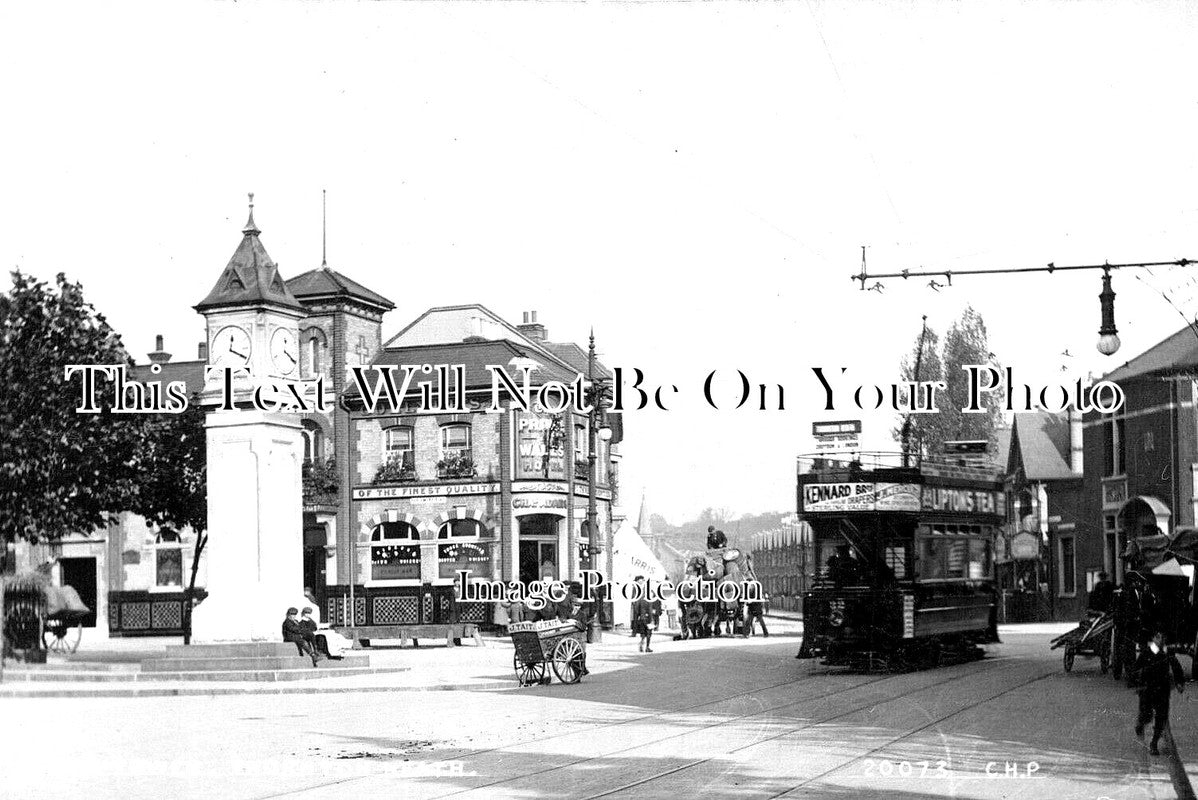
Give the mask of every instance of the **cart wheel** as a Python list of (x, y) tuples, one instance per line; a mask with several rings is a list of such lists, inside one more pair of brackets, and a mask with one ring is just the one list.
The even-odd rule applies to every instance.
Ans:
[(1065, 672), (1071, 672), (1074, 662), (1075, 655), (1073, 650), (1071, 647), (1067, 647), (1064, 652), (1063, 659), (1063, 664)]
[(582, 646), (573, 637), (565, 637), (554, 648), (552, 656), (552, 669), (562, 683), (577, 683), (581, 677), (585, 656)]
[(48, 651), (60, 654), (72, 654), (76, 652), (81, 639), (82, 625), (78, 624), (71, 626), (59, 620), (49, 620), (43, 632), (43, 643)]
[(544, 662), (524, 663), (517, 652), (514, 656), (514, 670), (519, 682), (520, 686), (527, 686), (536, 684), (541, 682), (545, 674), (545, 666)]

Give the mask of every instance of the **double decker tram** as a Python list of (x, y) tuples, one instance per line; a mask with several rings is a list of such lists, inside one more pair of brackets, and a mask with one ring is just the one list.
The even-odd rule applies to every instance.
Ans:
[(969, 464), (951, 457), (914, 459), (906, 466), (902, 454), (856, 454), (852, 460), (834, 460), (820, 456), (799, 457), (798, 502), (799, 518), (811, 524), (815, 551), (812, 589), (805, 594), (803, 608), (804, 637), (800, 656), (823, 657), (824, 663), (866, 670), (881, 669), (904, 670), (978, 658), (984, 655), (980, 645), (997, 641), (997, 595), (993, 573), (993, 552), (1006, 509), (998, 469), (981, 463)]

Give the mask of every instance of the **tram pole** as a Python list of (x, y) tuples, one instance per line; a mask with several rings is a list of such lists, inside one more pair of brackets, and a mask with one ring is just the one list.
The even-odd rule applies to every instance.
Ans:
[[(911, 417), (914, 410), (914, 406), (917, 401), (917, 392), (913, 386), (909, 400), (910, 406), (903, 423), (901, 434), (902, 441), (903, 463), (904, 468), (909, 467), (910, 447)], [(922, 315), (922, 327), (913, 378), (913, 384), (919, 385), (921, 366), (927, 330), (926, 320), (928, 316)]]

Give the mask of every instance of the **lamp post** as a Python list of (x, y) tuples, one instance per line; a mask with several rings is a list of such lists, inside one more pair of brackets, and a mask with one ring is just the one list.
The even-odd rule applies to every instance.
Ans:
[[(588, 475), (587, 538), (584, 562), (587, 569), (597, 569), (601, 563), (602, 543), (597, 522), (597, 439), (607, 441), (611, 439), (611, 429), (601, 425), (603, 413), (600, 404), (603, 392), (595, 380), (595, 349), (593, 328), (589, 338), (588, 361), (588, 377), (591, 395), (588, 414)], [(589, 625), (588, 640), (593, 643), (601, 640), (600, 615), (600, 600), (595, 598)]]

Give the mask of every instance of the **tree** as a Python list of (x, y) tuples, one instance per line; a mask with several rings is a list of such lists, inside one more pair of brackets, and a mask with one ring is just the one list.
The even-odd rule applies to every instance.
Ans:
[(128, 507), (137, 490), (138, 476), (133, 464), (143, 437), (144, 419), (139, 415), (113, 415), (105, 404), (101, 414), (76, 414), (82, 394), (80, 378), (66, 379), (66, 365), (133, 365), (119, 338), (103, 316), (84, 300), (82, 288), (59, 274), (54, 287), (17, 271), (12, 274), (13, 288), (0, 296), (0, 453), (0, 545), (17, 540), (55, 539), (71, 532), (90, 531)]
[[(912, 453), (928, 455), (941, 454), (945, 441), (964, 440), (985, 440), (993, 443), (996, 429), (1001, 421), (1000, 401), (994, 394), (984, 395), (984, 413), (965, 413), (961, 410), (968, 405), (968, 378), (962, 367), (969, 364), (999, 366), (989, 348), (985, 324), (981, 317), (971, 306), (967, 306), (960, 317), (951, 327), (938, 354), (939, 337), (929, 328), (924, 339), (919, 381), (945, 381), (946, 389), (937, 393), (938, 413), (910, 415)], [(914, 369), (920, 345), (917, 337), (911, 353), (903, 359), (901, 373), (904, 381), (915, 381)], [(897, 442), (902, 442), (902, 421), (892, 432)]]
[[(939, 335), (925, 324), (915, 339), (911, 352), (902, 359), (900, 373), (902, 382), (917, 382), (940, 381), (944, 379), (944, 370), (939, 352)], [(898, 426), (892, 430), (892, 435), (900, 445), (904, 444), (904, 425), (908, 426), (907, 435), (911, 453), (919, 455), (926, 442), (939, 449), (944, 439), (939, 414), (904, 414)], [(922, 408), (924, 398), (920, 397), (917, 404)]]

